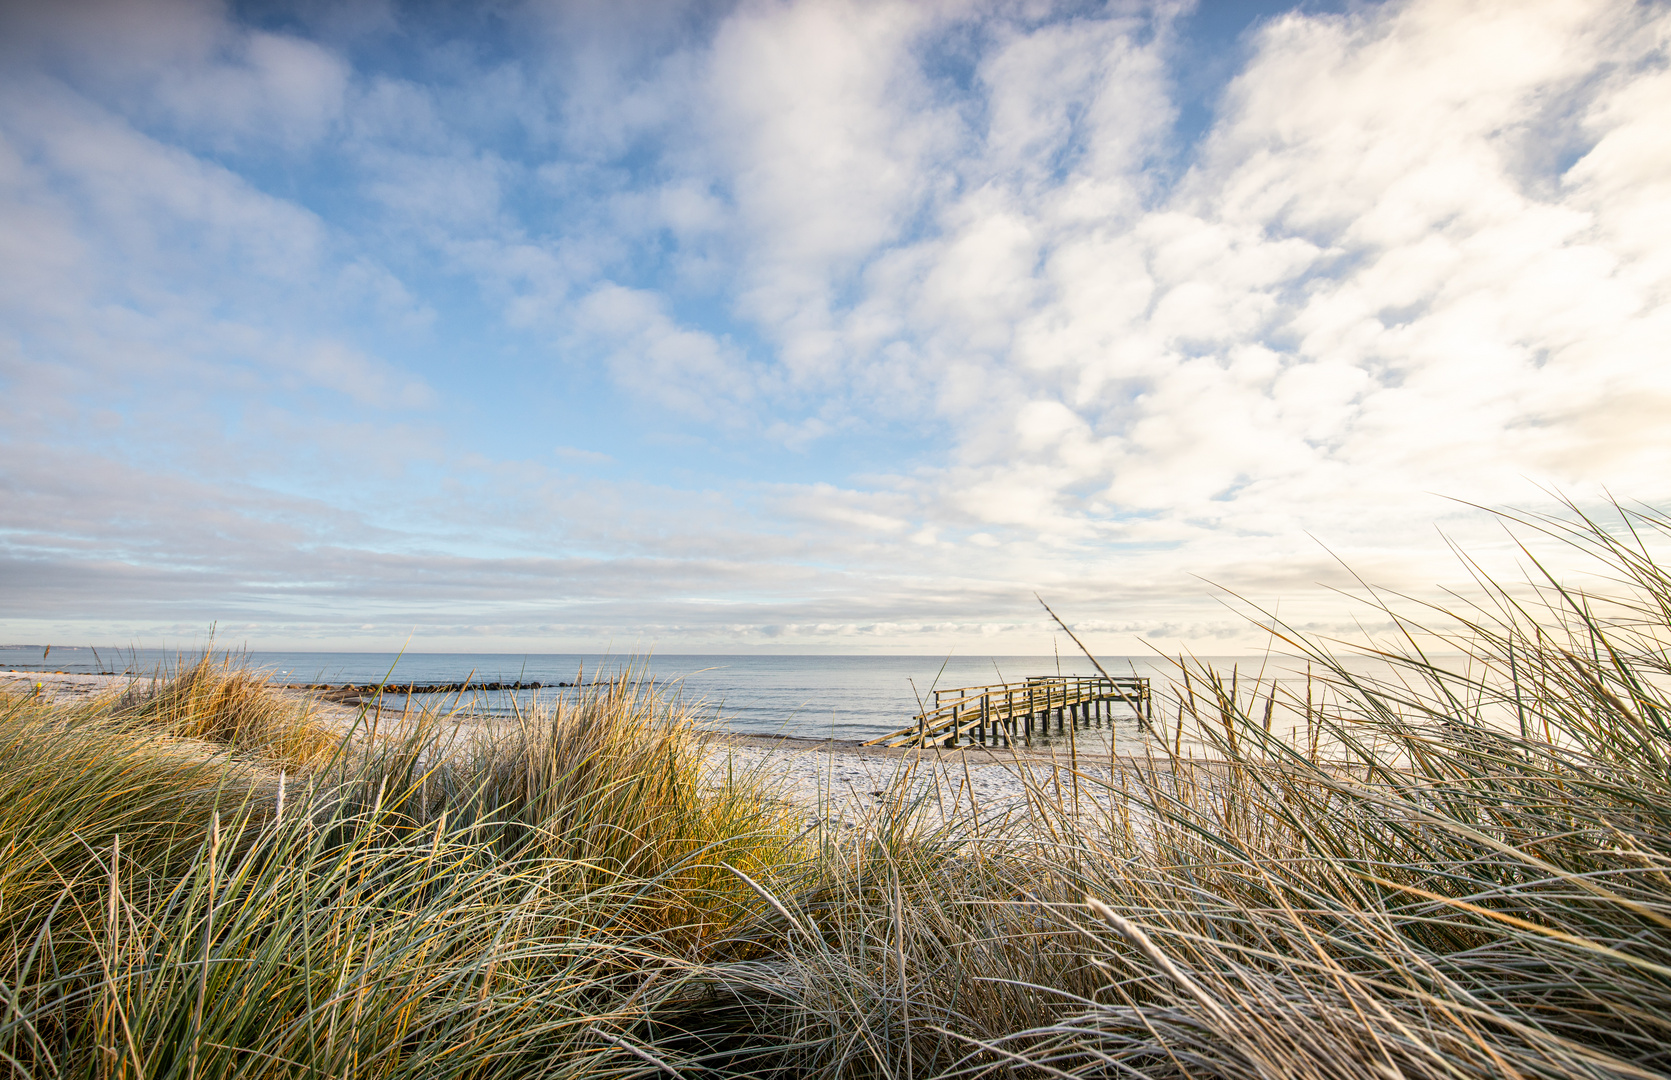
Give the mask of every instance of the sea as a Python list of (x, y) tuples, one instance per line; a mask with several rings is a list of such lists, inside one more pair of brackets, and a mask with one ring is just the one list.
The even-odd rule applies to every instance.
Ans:
[[(906, 728), (935, 690), (1023, 680), (1029, 676), (1097, 674), (1084, 656), (948, 655), (646, 655), (502, 653), (287, 652), (251, 650), (215, 653), (220, 658), (269, 675), (275, 682), (303, 684), (373, 684), (542, 683), (541, 689), (414, 696), (410, 704), (421, 708), (462, 709), (503, 715), (576, 692), (571, 685), (631, 673), (651, 679), (706, 725), (741, 733), (864, 741)], [(80, 646), (0, 645), (0, 670), (126, 673), (141, 676), (170, 672), (197, 655), (157, 649), (108, 649)], [(1108, 675), (1150, 677), (1156, 698), (1156, 712), (1168, 715), (1178, 669), (1173, 662), (1152, 655), (1145, 657), (1097, 657)], [(1285, 683), (1303, 695), (1304, 663), (1267, 656), (1194, 657), (1219, 672), (1239, 671), (1242, 677), (1281, 674)], [(1080, 749), (1136, 748), (1149, 736), (1117, 705), (1109, 723), (1074, 733)], [(399, 711), (409, 703), (404, 695), (385, 694), (382, 708)], [(1066, 735), (1035, 736), (1035, 744), (1065, 743)]]

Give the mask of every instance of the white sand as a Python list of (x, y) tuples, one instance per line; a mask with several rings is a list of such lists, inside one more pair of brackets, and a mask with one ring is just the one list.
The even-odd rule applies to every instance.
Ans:
[(22, 671), (0, 671), (0, 690), (18, 694), (40, 694), (57, 705), (83, 702), (99, 696), (118, 694), (137, 683), (150, 684), (151, 676), (78, 674)]
[[(729, 768), (740, 774), (760, 774), (779, 790), (782, 798), (820, 814), (853, 824), (875, 810), (890, 794), (903, 789), (909, 802), (920, 802), (930, 823), (977, 813), (984, 819), (1024, 811), (1028, 787), (1044, 793), (1047, 801), (1071, 801), (1073, 779), (1066, 759), (975, 748), (959, 751), (938, 750), (921, 752), (867, 748), (854, 743), (741, 736), (717, 739), (708, 756), (717, 776)], [(0, 670), (0, 690), (22, 694), (38, 693), (55, 704), (75, 704), (152, 683), (151, 676), (71, 674)], [(1085, 807), (1109, 802), (1108, 784), (1115, 778), (1113, 763), (1106, 756), (1082, 757), (1079, 770), (1081, 799)], [(351, 722), (358, 710), (316, 702), (320, 715), (341, 723)]]
[[(716, 745), (710, 752), (710, 765), (718, 772), (757, 773), (779, 787), (783, 798), (844, 822), (856, 823), (902, 791), (905, 803), (919, 805), (929, 825), (974, 814), (988, 821), (1027, 812), (1029, 789), (1047, 804), (1071, 804), (1075, 780), (1067, 760), (980, 750), (878, 754), (850, 744), (833, 744), (811, 748), (787, 742), (781, 745)], [(1114, 763), (1106, 756), (1079, 762), (1079, 793), (1083, 811), (1107, 806), (1117, 780)]]

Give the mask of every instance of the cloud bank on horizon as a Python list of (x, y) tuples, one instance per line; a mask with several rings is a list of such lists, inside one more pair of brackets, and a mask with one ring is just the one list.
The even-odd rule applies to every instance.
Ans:
[(1203, 578), (1326, 630), (1351, 618), (1316, 582), (1341, 579), (1337, 558), (1373, 581), (1412, 591), (1458, 575), (1435, 528), (1488, 548), (1499, 536), (1467, 503), (1536, 506), (1549, 490), (1658, 502), (1671, 497), (1671, 8), (1664, 3), (1405, 0), (1339, 6), (940, 2), (522, 3), (444, 10), (387, 3), (114, 2), (7, 4), (0, 33), (0, 638), (156, 644), (203, 636), (281, 646), (459, 648), (1049, 651), (1033, 589), (1055, 598), (1112, 654), (1155, 646), (1225, 652), (1259, 640)]

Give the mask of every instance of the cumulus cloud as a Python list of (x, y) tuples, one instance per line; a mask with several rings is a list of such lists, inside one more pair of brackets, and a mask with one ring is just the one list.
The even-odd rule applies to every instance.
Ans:
[(193, 144), (224, 150), (294, 153), (319, 142), (342, 114), (351, 68), (334, 50), (304, 38), (245, 27), (227, 18), (225, 8), (212, 0), (79, 0), (73, 3), (24, 3), (9, 5), (2, 22), (15, 68), (56, 71), (73, 83), (101, 92), (118, 110), (146, 125), (159, 125)]
[(735, 419), (737, 402), (751, 396), (756, 384), (743, 352), (726, 340), (676, 323), (658, 294), (607, 283), (584, 297), (577, 307), (576, 322), (580, 332), (605, 341), (614, 376), (620, 384), (683, 413), (704, 420)]
[[(1347, 541), (1434, 516), (1431, 490), (1489, 502), (1524, 497), (1528, 476), (1553, 484), (1657, 492), (1666, 375), (1653, 346), (1670, 312), (1653, 248), (1628, 239), (1608, 218), (1626, 216), (1651, 236), (1671, 212), (1663, 190), (1599, 178), (1665, 152), (1658, 136), (1630, 140), (1624, 163), (1606, 145), (1664, 77), (1666, 12), (1604, 5), (1502, 6), (1410, 3), (1364, 9), (1350, 16), (1288, 16), (1267, 25), (1190, 169), (1169, 190), (1143, 192), (1144, 143), (1100, 136), (1101, 153), (1016, 185), (1026, 199), (979, 190), (946, 205), (922, 275), (905, 290), (918, 336), (958, 355), (941, 370), (940, 411), (958, 431), (965, 464), (930, 476), (932, 486), (960, 489), (959, 508), (988, 520), (1036, 521), (1061, 535), (1098, 516), (1091, 504), (1200, 522), (1203, 548), (1243, 531), (1319, 529)], [(1131, 102), (1165, 87), (1158, 75), (1106, 89), (1119, 66), (1109, 63), (1077, 96), (1085, 111), (1101, 96)], [(1554, 127), (1570, 132), (1577, 161), (1553, 163), (1530, 151)], [(998, 124), (987, 133), (987, 152), (1001, 161), (1012, 140)], [(1591, 191), (1611, 183), (1631, 193), (1604, 208)], [(1053, 126), (1036, 116), (1025, 129), (1047, 139)], [(1068, 205), (1085, 214), (1066, 230), (1057, 226)], [(1040, 143), (1023, 160), (1058, 157)]]

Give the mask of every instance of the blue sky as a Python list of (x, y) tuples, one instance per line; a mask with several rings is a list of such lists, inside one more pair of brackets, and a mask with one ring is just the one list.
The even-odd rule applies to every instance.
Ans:
[(0, 34), (0, 638), (162, 645), (202, 639), (317, 648), (939, 651), (1049, 651), (1033, 590), (1061, 600), (1103, 650), (1255, 648), (1260, 636), (1222, 602), (1226, 587), (1325, 633), (1352, 626), (1342, 566), (1411, 593), (1461, 578), (1440, 531), (1486, 554), (1507, 552), (1501, 533), (1463, 502), (1538, 507), (1552, 490), (1664, 502), (1671, 484), (1671, 257), (1671, 8), (1614, 2), (1160, 3), (426, 4), (146, 2), (6, 4)]

